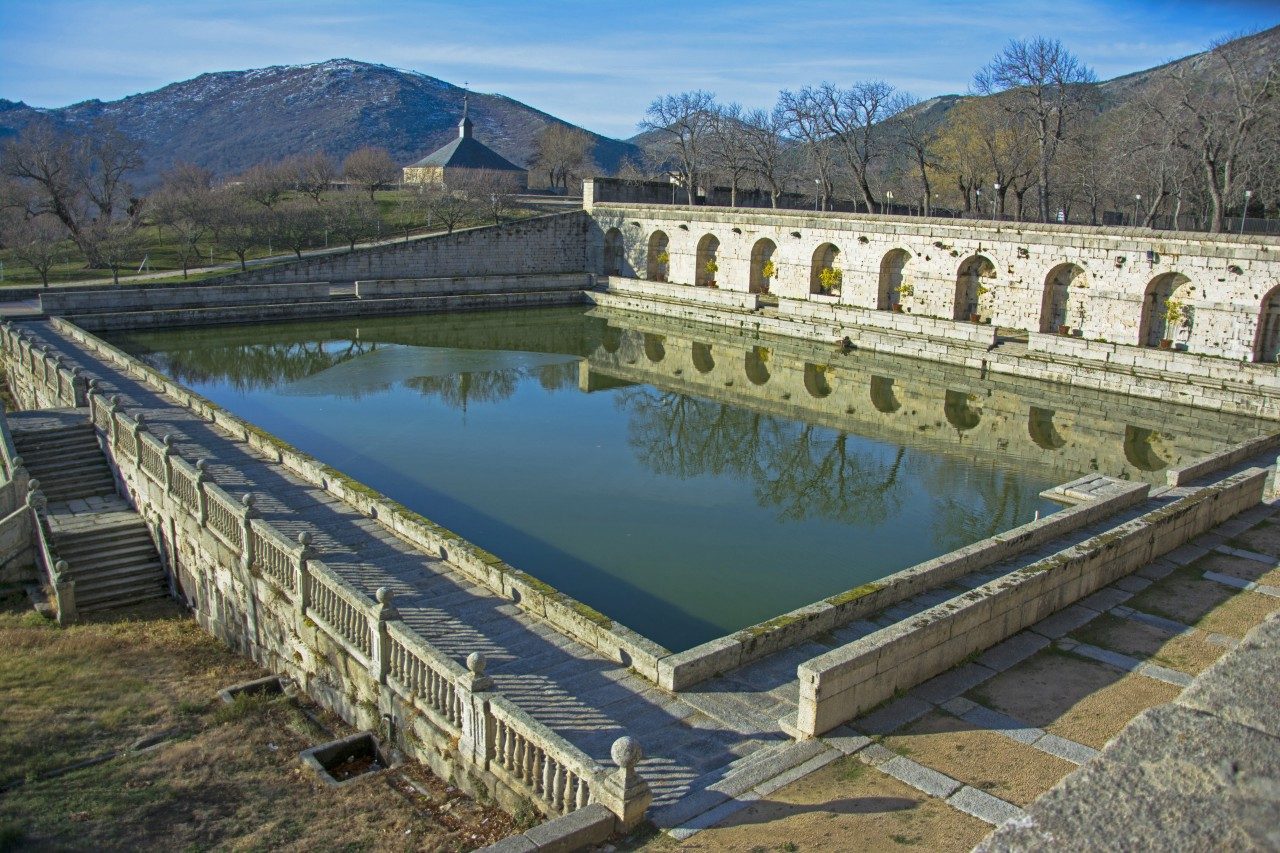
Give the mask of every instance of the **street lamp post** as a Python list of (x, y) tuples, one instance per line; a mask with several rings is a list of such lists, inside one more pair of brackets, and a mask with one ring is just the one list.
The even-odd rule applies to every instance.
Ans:
[(1139, 206), (1141, 199), (1141, 194), (1134, 194), (1135, 206), (1135, 210), (1133, 220), (1133, 226), (1137, 228), (1138, 222)]
[(1244, 205), (1242, 210), (1240, 228), (1240, 234), (1244, 235), (1245, 220), (1247, 216), (1248, 209), (1251, 196), (1251, 190), (1246, 189), (1244, 192)]
[(994, 195), (991, 202), (992, 208), (992, 218), (994, 219), (996, 215), (996, 209), (997, 199), (1000, 193), (1001, 184), (998, 182), (993, 183)]
[(815, 212), (818, 212), (821, 195), (820, 190), (821, 181), (818, 177), (814, 179), (815, 187)]
[(975, 188), (976, 201), (975, 205), (977, 209), (978, 219), (981, 215), (981, 188)]
[(886, 205), (890, 210), (882, 210), (882, 213), (892, 213), (892, 205), (894, 196), (892, 191), (888, 190), (885, 195), (886, 201)]

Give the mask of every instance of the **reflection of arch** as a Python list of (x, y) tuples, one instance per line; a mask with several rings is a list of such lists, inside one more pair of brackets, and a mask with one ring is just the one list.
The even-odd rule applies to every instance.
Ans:
[(706, 234), (700, 240), (697, 247), (696, 259), (695, 280), (696, 285), (709, 285), (716, 280), (717, 273), (707, 269), (708, 264), (717, 263), (717, 255), (720, 241), (712, 234)]
[(765, 264), (772, 260), (777, 248), (776, 243), (766, 238), (757, 241), (752, 249), (750, 266), (749, 287), (749, 292), (756, 293), (764, 293), (768, 291), (769, 281), (764, 278), (762, 271)]
[[(820, 275), (826, 269), (837, 269), (837, 263), (839, 255), (839, 250), (833, 243), (824, 243), (817, 247), (813, 253), (811, 265), (810, 294), (822, 293)], [(833, 295), (838, 291), (832, 290)]]
[(881, 310), (891, 310), (900, 303), (900, 295), (899, 288), (904, 280), (905, 268), (911, 256), (908, 251), (901, 249), (896, 249), (889, 252), (883, 257), (880, 267), (879, 282), (876, 309)]
[(602, 335), (602, 346), (605, 351), (611, 354), (615, 353), (619, 350), (622, 340), (622, 333), (618, 328), (611, 326), (606, 326)]
[(1028, 433), (1033, 442), (1039, 447), (1045, 450), (1053, 450), (1064, 446), (1066, 442), (1054, 425), (1053, 420), (1055, 411), (1032, 406), (1028, 418)]
[(647, 244), (646, 261), (646, 277), (653, 281), (666, 281), (669, 276), (669, 255), (665, 262), (661, 260), (661, 256), (669, 252), (669, 236), (661, 230), (656, 230), (650, 236)]
[(944, 413), (947, 420), (957, 431), (962, 432), (970, 430), (979, 424), (981, 417), (980, 411), (971, 406), (970, 402), (975, 398), (971, 395), (959, 391), (947, 390), (945, 394), (944, 407)]
[(744, 355), (744, 369), (747, 377), (754, 385), (763, 385), (770, 380), (770, 372), (766, 364), (771, 352), (766, 348), (755, 346)]
[(1280, 353), (1280, 285), (1270, 291), (1263, 297), (1258, 329), (1255, 341), (1254, 356), (1256, 362), (1276, 362)]
[(806, 389), (812, 397), (820, 399), (829, 396), (832, 390), (827, 377), (827, 367), (806, 362), (804, 368), (804, 384)]
[(607, 230), (604, 236), (604, 275), (617, 276), (623, 275), (625, 249), (622, 232), (615, 227)]
[(958, 320), (969, 319), (979, 315), (980, 287), (988, 289), (992, 287), (996, 272), (993, 262), (987, 258), (979, 255), (974, 255), (965, 259), (958, 268), (953, 318)]
[(1086, 285), (1085, 273), (1081, 267), (1071, 263), (1064, 263), (1053, 268), (1046, 277), (1043, 292), (1039, 331), (1049, 333), (1059, 331), (1060, 327), (1069, 325), (1068, 310), (1070, 288), (1073, 284)]
[(901, 404), (896, 397), (894, 389), (894, 380), (888, 377), (872, 376), (870, 382), (870, 396), (872, 404), (877, 411), (887, 414), (895, 412), (901, 408)]
[(648, 333), (644, 333), (643, 338), (643, 348), (646, 356), (652, 363), (660, 363), (665, 357), (664, 336)]
[(1157, 471), (1166, 468), (1168, 463), (1155, 448), (1154, 443), (1165, 439), (1162, 434), (1154, 430), (1126, 425), (1125, 430), (1124, 448), (1125, 458), (1136, 468), (1143, 471)]
[(1139, 334), (1138, 344), (1155, 347), (1160, 345), (1161, 339), (1170, 338), (1177, 329), (1167, 329), (1166, 308), (1169, 301), (1174, 298), (1185, 301), (1190, 291), (1190, 280), (1184, 275), (1174, 272), (1162, 274), (1151, 280), (1145, 291)]
[(711, 352), (711, 345), (698, 342), (692, 342), (692, 362), (699, 373), (708, 373), (714, 369), (715, 362)]

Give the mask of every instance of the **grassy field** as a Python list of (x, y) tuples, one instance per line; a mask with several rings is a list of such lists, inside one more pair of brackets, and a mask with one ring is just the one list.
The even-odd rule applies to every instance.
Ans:
[[(136, 258), (120, 272), (121, 280), (142, 274), (173, 271), (178, 275), (165, 281), (182, 282), (181, 263), (171, 231), (152, 225), (143, 225), (140, 234), (141, 247)], [(412, 215), (403, 203), (407, 191), (389, 190), (376, 193), (375, 200), (383, 222), (382, 239), (427, 233), (437, 230)], [(63, 284), (89, 279), (111, 278), (110, 269), (87, 269), (83, 256), (69, 240), (65, 246), (64, 259), (50, 271), (50, 284)], [(218, 246), (209, 238), (199, 242), (198, 259), (191, 260), (189, 267), (194, 268), (218, 264), (234, 264), (236, 269), (189, 276), (192, 281), (239, 270), (239, 259), (233, 252)], [(4, 264), (0, 287), (28, 287), (42, 284), (37, 272), (13, 258), (10, 252), (0, 249), (0, 264)], [(288, 249), (278, 245), (262, 244), (252, 248), (246, 255), (247, 261), (290, 254)], [(527, 207), (510, 212), (507, 219), (521, 218), (544, 212), (536, 207)], [(467, 220), (458, 227), (491, 224), (491, 220), (478, 216)], [(333, 238), (328, 241), (329, 248), (342, 248), (342, 240)], [(323, 240), (308, 250), (327, 248)], [(140, 269), (145, 257), (146, 269)]]
[[(413, 763), (403, 772), (381, 773), (340, 789), (326, 788), (300, 765), (298, 751), (351, 732), (339, 719), (294, 699), (244, 700), (229, 706), (214, 699), (217, 689), (266, 674), (209, 636), (171, 602), (163, 602), (117, 619), (59, 629), (26, 607), (23, 595), (8, 589), (0, 599), (0, 785), (0, 851), (36, 849), (163, 850), (468, 850), (489, 844), (515, 830), (511, 819), (494, 807), (474, 802)], [(153, 749), (131, 748), (140, 738), (164, 737)], [(107, 757), (105, 761), (69, 770), (79, 763)]]

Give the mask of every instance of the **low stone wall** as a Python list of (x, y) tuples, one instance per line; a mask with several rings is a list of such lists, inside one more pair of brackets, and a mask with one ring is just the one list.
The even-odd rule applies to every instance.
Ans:
[(873, 614), (920, 593), (945, 585), (967, 574), (1020, 555), (1144, 501), (1150, 492), (1147, 484), (1129, 484), (1114, 495), (1063, 510), (852, 589), (727, 636), (663, 658), (658, 663), (659, 685), (675, 691), (689, 688), (706, 679)]
[(467, 276), (587, 273), (587, 247), (588, 219), (581, 210), (524, 219), (499, 225), (459, 230), (451, 234), (442, 234), (308, 258), (210, 280), (218, 284), (230, 283), (243, 284), (309, 281), (352, 282), (358, 280)]
[(847, 645), (799, 665), (799, 709), (794, 729), (802, 736), (813, 737), (854, 718), (890, 697), (954, 666), (968, 656), (993, 645), (1172, 550), (1261, 500), (1267, 471), (1251, 469), (1200, 490), (1111, 530)]
[(759, 307), (759, 298), (757, 294), (688, 285), (674, 284), (614, 276), (599, 277), (610, 293), (654, 299), (686, 301), (733, 309), (752, 311)]
[[(1231, 446), (1218, 453), (1197, 460), (1188, 465), (1167, 471), (1167, 481), (1169, 486), (1180, 486), (1205, 476), (1222, 471), (1264, 453), (1273, 452), (1280, 448), (1280, 432), (1269, 435), (1260, 436)], [(1268, 495), (1274, 491), (1274, 481), (1268, 486)], [(1275, 470), (1273, 466), (1272, 471), (1273, 480)]]
[(457, 535), (231, 414), (171, 380), (116, 347), (57, 317), (50, 321), (67, 336), (87, 346), (131, 376), (142, 381), (281, 464), (296, 475), (345, 502), (400, 537), (447, 562), (475, 582), (553, 624), (558, 629), (610, 659), (636, 669), (642, 676), (657, 681), (657, 659), (670, 654), (669, 650), (611, 620), (586, 605), (510, 565)]
[(397, 297), (486, 294), (560, 290), (581, 290), (590, 286), (590, 277), (585, 273), (565, 273), (567, 274), (541, 275), (460, 276), (442, 278), (392, 279), (359, 280), (355, 282), (355, 293), (358, 299), (383, 299)]
[(840, 328), (854, 327), (860, 330), (876, 330), (902, 337), (953, 341), (976, 347), (989, 348), (996, 343), (996, 328), (989, 324), (957, 321), (907, 313), (873, 310), (842, 304), (832, 298), (811, 296), (808, 300), (781, 299), (778, 310), (780, 315), (799, 318)]
[(1274, 393), (1280, 391), (1280, 374), (1274, 364), (1257, 363), (1204, 355), (1171, 349), (1167, 350), (1087, 340), (1071, 336), (1035, 333), (1028, 333), (1028, 351), (1052, 357), (1062, 357), (1103, 362), (1112, 367), (1165, 374), (1181, 374), (1202, 380), (1247, 383), (1262, 391)]
[(267, 285), (232, 284), (185, 286), (130, 286), (71, 291), (55, 290), (45, 292), (40, 295), (41, 308), (45, 313), (61, 316), (119, 312), (194, 309), (228, 306), (248, 306), (265, 304), (328, 301), (330, 285), (325, 281)]

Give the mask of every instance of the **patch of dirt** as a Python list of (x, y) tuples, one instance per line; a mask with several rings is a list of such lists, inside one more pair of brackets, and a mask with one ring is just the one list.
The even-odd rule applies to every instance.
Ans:
[(680, 843), (663, 834), (651, 837), (636, 845), (622, 845), (622, 849), (663, 850), (739, 851), (750, 853), (773, 851), (898, 851), (910, 848), (932, 851), (967, 851), (988, 833), (992, 827), (849, 756), (839, 759), (727, 818), (724, 822)]
[(1237, 590), (1203, 578), (1204, 569), (1201, 560), (1172, 573), (1136, 595), (1125, 604), (1131, 608), (1172, 619), (1210, 632), (1240, 638), (1276, 608), (1276, 600), (1260, 593)]
[(1062, 737), (1099, 749), (1134, 717), (1145, 709), (1173, 700), (1181, 691), (1178, 687), (1143, 676), (1123, 673), (1099, 663), (1051, 650), (1044, 650), (969, 692), (968, 698)]
[(364, 774), (384, 769), (382, 765), (374, 755), (357, 755), (349, 757), (328, 770), (329, 775), (336, 781), (345, 781)]
[(1203, 558), (1197, 563), (1202, 569), (1249, 581), (1272, 585), (1280, 585), (1280, 569), (1274, 565), (1248, 558), (1216, 553), (1211, 553)]
[(1206, 641), (1203, 634), (1175, 635), (1149, 624), (1104, 614), (1071, 634), (1074, 639), (1156, 663), (1192, 675), (1198, 674), (1224, 654), (1226, 649)]
[(1280, 525), (1270, 522), (1263, 522), (1232, 539), (1229, 544), (1239, 548), (1276, 557), (1280, 562)]
[(976, 788), (1024, 807), (1074, 769), (1075, 765), (995, 733), (976, 729), (972, 724), (944, 712), (936, 711), (928, 714), (884, 742), (887, 747), (909, 755), (914, 760)]

